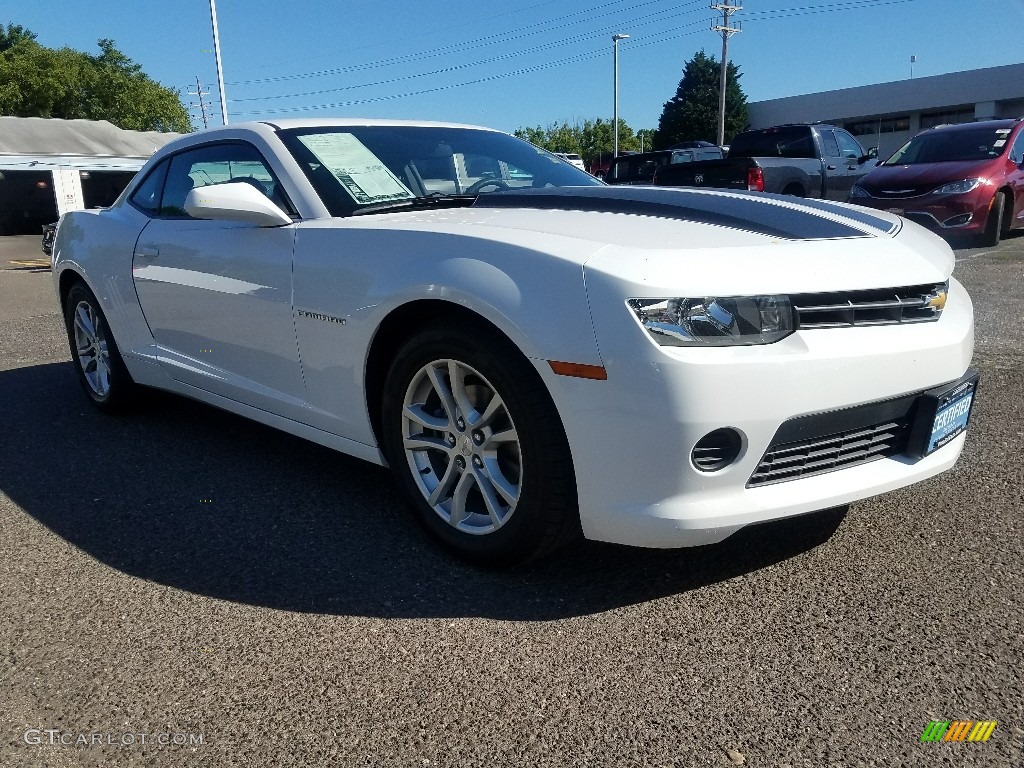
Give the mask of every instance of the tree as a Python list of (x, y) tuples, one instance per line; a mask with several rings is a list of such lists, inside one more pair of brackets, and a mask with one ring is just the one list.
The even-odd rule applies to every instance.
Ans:
[(178, 91), (162, 86), (143, 73), (140, 66), (116, 48), (114, 41), (107, 39), (98, 40), (100, 55), (91, 55), (68, 48), (52, 49), (39, 45), (35, 34), (20, 26), (8, 24), (7, 28), (0, 27), (0, 114), (27, 117), (106, 120), (126, 130), (192, 131), (191, 120)]
[[(579, 154), (588, 165), (609, 158), (613, 152), (614, 140), (613, 122), (599, 118), (570, 125), (566, 120), (561, 123), (553, 123), (545, 129), (538, 126), (534, 128), (519, 128), (513, 134), (551, 152), (572, 153)], [(641, 142), (639, 137), (642, 133), (644, 137), (644, 149), (651, 149), (651, 136), (654, 132), (647, 128), (636, 133), (621, 117), (619, 123), (619, 150), (639, 151)]]
[(23, 41), (27, 41), (31, 42), (36, 40), (37, 36), (36, 34), (19, 25), (15, 25), (9, 23), (5, 29), (0, 24), (0, 53), (4, 52), (18, 43)]
[[(720, 74), (719, 61), (701, 51), (685, 64), (682, 78), (673, 97), (665, 103), (654, 138), (655, 148), (664, 149), (682, 141), (699, 140), (714, 140), (717, 134)], [(730, 62), (727, 71), (725, 130), (725, 140), (727, 144), (735, 134), (746, 129), (748, 122), (746, 98), (739, 84), (740, 73), (738, 67)]]

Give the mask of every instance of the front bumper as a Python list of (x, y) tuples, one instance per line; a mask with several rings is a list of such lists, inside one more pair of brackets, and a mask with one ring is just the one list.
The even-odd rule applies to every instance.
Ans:
[[(973, 350), (973, 312), (969, 295), (953, 278), (941, 320), (930, 323), (800, 331), (773, 345), (724, 348), (662, 348), (650, 342), (638, 326), (628, 339), (616, 322), (594, 320), (609, 378), (605, 382), (559, 377), (540, 367), (561, 414), (575, 462), (582, 527), (587, 538), (646, 547), (677, 547), (715, 543), (748, 525), (849, 503), (927, 479), (953, 466), (965, 442), (963, 434), (921, 460), (901, 454), (830, 472), (757, 487), (747, 485), (781, 424), (791, 419), (905, 396), (959, 379), (967, 371)], [(742, 435), (741, 453), (732, 464), (714, 473), (699, 472), (691, 462), (691, 449), (705, 434), (724, 427), (731, 427)]]
[(862, 198), (850, 199), (852, 203), (898, 214), (935, 232), (971, 234), (984, 231), (993, 198), (990, 189), (979, 189), (967, 194), (939, 195), (928, 194), (910, 198)]

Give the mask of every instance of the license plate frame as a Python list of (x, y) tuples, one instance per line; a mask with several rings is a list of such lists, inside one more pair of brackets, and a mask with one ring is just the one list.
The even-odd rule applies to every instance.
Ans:
[(940, 449), (966, 431), (973, 411), (980, 376), (976, 370), (970, 369), (959, 381), (923, 392), (917, 399), (908, 446), (908, 454), (915, 458), (923, 458)]

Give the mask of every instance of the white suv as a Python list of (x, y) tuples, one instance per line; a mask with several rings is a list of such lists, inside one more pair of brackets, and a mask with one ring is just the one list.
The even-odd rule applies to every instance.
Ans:
[(580, 155), (575, 153), (553, 153), (557, 156), (565, 160), (580, 170), (585, 170), (585, 166)]

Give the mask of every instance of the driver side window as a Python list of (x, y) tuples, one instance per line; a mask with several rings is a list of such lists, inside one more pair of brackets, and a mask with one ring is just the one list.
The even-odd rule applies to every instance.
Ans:
[(276, 179), (258, 151), (251, 145), (239, 142), (203, 146), (171, 157), (158, 215), (169, 217), (189, 217), (184, 208), (185, 198), (192, 189), (210, 185), (231, 182), (243, 182), (249, 184), (265, 195), (287, 213), (292, 214), (294, 210), (283, 194)]
[(1021, 164), (1024, 160), (1024, 129), (1021, 129), (1018, 133), (1010, 150), (1009, 157), (1014, 163)]

